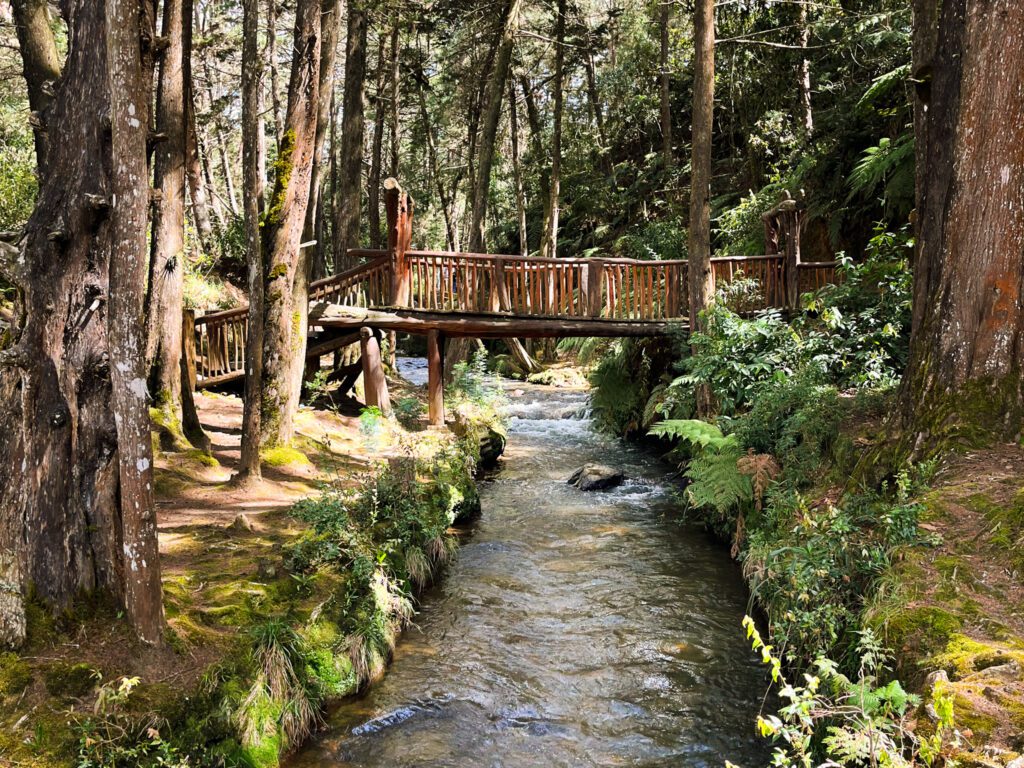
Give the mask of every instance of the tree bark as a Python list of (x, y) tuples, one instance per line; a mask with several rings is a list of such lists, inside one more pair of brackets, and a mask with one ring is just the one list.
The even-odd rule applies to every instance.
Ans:
[(559, 221), (561, 154), (561, 148), (565, 68), (564, 50), (567, 4), (566, 0), (558, 0), (556, 25), (555, 74), (553, 85), (553, 130), (551, 154), (551, 167), (549, 179), (549, 205), (546, 207), (540, 253), (541, 258), (557, 258), (557, 244)]
[(47, 170), (47, 133), (46, 128), (47, 110), (52, 100), (52, 89), (61, 73), (61, 65), (51, 25), (48, 0), (13, 0), (12, 7), (29, 99), (29, 106), (35, 117), (33, 129), (38, 170), (40, 181), (44, 180)]
[(520, 154), (520, 144), (517, 101), (514, 83), (510, 78), (508, 91), (510, 115), (510, 132), (511, 154), (519, 236), (519, 251), (522, 256), (528, 256), (529, 251), (528, 238), (527, 215), (526, 209), (527, 205)]
[(400, 28), (396, 19), (391, 35), (389, 98), (389, 128), (391, 144), (390, 149), (390, 156), (389, 177), (399, 179), (400, 147), (401, 143), (400, 122), (400, 72), (401, 68), (400, 47)]
[(192, 72), (193, 0), (183, 0), (183, 17), (186, 21), (183, 31), (182, 72), (184, 92), (186, 159), (186, 174), (193, 219), (202, 249), (208, 254), (213, 252), (214, 238), (208, 203), (208, 196), (202, 169), (202, 160), (200, 156), (197, 132), (195, 108), (195, 92)]
[(184, 3), (180, 0), (164, 0), (162, 35), (168, 44), (161, 59), (156, 104), (156, 129), (166, 137), (154, 150), (154, 188), (158, 191), (154, 198), (147, 301), (148, 338), (146, 357), (150, 365), (150, 391), (154, 393), (154, 406), (165, 411), (165, 417), (172, 422), (178, 422), (182, 391), (180, 370), (184, 272), (185, 176), (185, 93), (183, 75)]
[(455, 230), (453, 219), (452, 203), (448, 195), (440, 170), (433, 128), (428, 111), (424, 89), (421, 85), (419, 92), (419, 100), (421, 116), (426, 143), (431, 176), (436, 187), (441, 205), (445, 227), (446, 239), (446, 247), (450, 250), (456, 250), (457, 236)]
[(305, 360), (305, 348), (308, 329), (308, 283), (303, 252), (299, 249), (309, 193), (319, 100), (320, 28), (321, 4), (319, 0), (299, 0), (296, 9), (293, 58), (288, 94), (288, 103), (280, 151), (275, 165), (277, 170), (274, 189), (264, 221), (262, 247), (267, 266), (264, 321), (264, 374), (261, 421), (264, 447), (287, 444), (292, 439), (294, 417), (298, 406)]
[(805, 51), (809, 47), (811, 31), (808, 16), (808, 5), (802, 2), (799, 6), (799, 20), (800, 46), (805, 52), (800, 61), (799, 72), (799, 89), (801, 105), (803, 116), (803, 125), (804, 135), (807, 140), (814, 134), (814, 122), (812, 102), (812, 89), (810, 63)]
[(128, 617), (142, 640), (155, 644), (161, 641), (163, 626), (162, 593), (153, 486), (152, 445), (147, 404), (144, 305), (146, 263), (142, 255), (146, 252), (150, 190), (147, 147), (153, 66), (151, 47), (154, 36), (152, 6), (147, 0), (106, 0), (106, 24), (110, 98), (112, 171), (111, 182), (112, 209), (108, 301), (108, 343), (111, 383), (111, 408), (115, 423), (118, 446), (124, 580), (124, 602)]
[(243, 0), (242, 104), (243, 212), (246, 244), (249, 306), (246, 345), (246, 374), (244, 382), (241, 458), (237, 481), (241, 483), (257, 481), (261, 478), (260, 449), (262, 442), (261, 409), (263, 382), (264, 269), (260, 225), (264, 207), (264, 136), (262, 105), (263, 58), (259, 55), (259, 16), (260, 0)]
[[(6, 576), (16, 571), (22, 588), (62, 611), (81, 593), (102, 589), (125, 608), (138, 633), (146, 640), (159, 641), (161, 626), (159, 575), (151, 493), (152, 463), (146, 396), (141, 308), (145, 278), (145, 231), (148, 191), (145, 149), (148, 108), (142, 54), (153, 38), (151, 29), (142, 37), (139, 3), (82, 3), (73, 14), (65, 72), (55, 86), (48, 122), (50, 172), (41, 185), (37, 206), (26, 228), (25, 248), (18, 260), (0, 265), (7, 277), (24, 291), (24, 318), (11, 347), (0, 354), (0, 426), (6, 430), (0, 444), (0, 509), (4, 509), (0, 561)], [(18, 621), (5, 614), (0, 621), (5, 640), (17, 642)], [(112, 55), (108, 69), (107, 11), (118, 34), (110, 39)], [(3, 600), (6, 610), (18, 611), (17, 600)], [(112, 194), (118, 193), (118, 211), (112, 205)], [(111, 85), (119, 92), (112, 104)]]
[(942, 3), (914, 1), (913, 67), (917, 93), (915, 109), (917, 206), (912, 335), (910, 357), (902, 391), (904, 439), (913, 459), (933, 454), (948, 444), (972, 444), (994, 438), (1018, 439), (1024, 418), (1021, 371), (1024, 359), (1024, 97), (1019, 80), (1004, 73), (1024, 71), (1024, 6), (1014, 0), (948, 0)]
[(316, 242), (309, 252), (311, 256), (315, 253), (315, 259), (309, 258), (310, 266), (325, 263), (324, 247), (317, 235), (319, 217), (322, 212), (321, 197), (324, 184), (324, 170), (328, 165), (328, 159), (325, 154), (326, 140), (332, 121), (331, 109), (333, 102), (334, 75), (338, 35), (340, 29), (341, 9), (339, 0), (323, 0), (321, 19), (321, 56), (319, 68), (319, 99), (314, 147), (314, 159), (311, 175), (309, 199), (302, 238), (304, 242)]
[(266, 63), (269, 73), (269, 86), (275, 132), (275, 143), (279, 152), (285, 128), (281, 101), (276, 49), (277, 29), (277, 0), (267, 0), (267, 34), (265, 51)]
[[(701, 314), (714, 300), (714, 277), (711, 267), (711, 245), (710, 210), (715, 61), (714, 0), (696, 0), (694, 15), (694, 44), (695, 48), (693, 98), (690, 215), (689, 220), (688, 269), (689, 307), (691, 329), (701, 331), (705, 325)], [(697, 393), (698, 412), (706, 416), (711, 410), (711, 394), (708, 386), (699, 386)]]
[(470, 252), (483, 252), (485, 248), (485, 237), (486, 217), (489, 199), (490, 183), (498, 125), (500, 120), (503, 97), (510, 68), (512, 50), (518, 30), (523, 0), (510, 0), (507, 9), (494, 64), (484, 97), (482, 128), (477, 153), (477, 162), (469, 246)]
[(372, 140), (371, 159), (368, 181), (368, 216), (371, 248), (380, 249), (383, 245), (380, 215), (380, 200), (383, 142), (385, 119), (384, 90), (387, 70), (385, 56), (386, 38), (382, 33), (379, 38), (377, 65), (377, 73), (374, 127)]
[(337, 273), (351, 266), (347, 260), (347, 250), (359, 246), (362, 181), (362, 166), (364, 135), (365, 87), (367, 49), (367, 15), (364, 0), (350, 0), (348, 8), (344, 90), (342, 108), (342, 123), (338, 186), (335, 194), (334, 267)]
[(663, 169), (667, 170), (673, 167), (673, 148), (669, 59), (670, 27), (672, 4), (667, 0), (662, 0), (660, 12), (660, 84), (661, 88), (660, 97)]

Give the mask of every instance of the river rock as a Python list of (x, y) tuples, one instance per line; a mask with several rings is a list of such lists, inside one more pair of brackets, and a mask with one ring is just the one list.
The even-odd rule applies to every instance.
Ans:
[(624, 479), (624, 475), (621, 471), (605, 465), (587, 464), (575, 471), (566, 482), (583, 491), (606, 490), (620, 485)]

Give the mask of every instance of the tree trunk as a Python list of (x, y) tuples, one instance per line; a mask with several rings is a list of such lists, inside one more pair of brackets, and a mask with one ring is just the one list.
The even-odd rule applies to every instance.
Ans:
[(242, 101), (243, 210), (248, 272), (248, 329), (246, 341), (246, 374), (244, 382), (241, 458), (237, 481), (241, 483), (257, 481), (261, 478), (260, 449), (262, 442), (261, 408), (263, 380), (264, 269), (260, 225), (264, 207), (264, 142), (262, 85), (263, 61), (258, 49), (260, 0), (244, 0), (243, 12)]
[(477, 163), (469, 246), (470, 252), (483, 252), (485, 248), (485, 230), (490, 188), (490, 183), (498, 125), (501, 117), (501, 108), (510, 66), (512, 51), (518, 29), (523, 0), (510, 0), (493, 66), (484, 97), (482, 128), (477, 153)]
[(159, 644), (163, 628), (162, 592), (153, 486), (151, 426), (147, 405), (144, 306), (146, 264), (141, 255), (146, 252), (150, 190), (147, 147), (153, 71), (152, 46), (154, 35), (153, 5), (146, 0), (106, 0), (106, 24), (110, 101), (112, 174), (111, 179), (111, 241), (108, 294), (108, 348), (111, 383), (111, 408), (117, 434), (124, 579), (124, 603), (129, 619), (143, 641)]
[(389, 97), (389, 126), (391, 143), (389, 177), (399, 179), (400, 146), (401, 142), (400, 125), (400, 70), (401, 66), (400, 53), (400, 30), (397, 20), (391, 32), (391, 39)]
[(203, 174), (198, 142), (195, 108), (195, 96), (191, 62), (193, 15), (193, 0), (183, 0), (183, 16), (187, 21), (183, 30), (183, 45), (182, 64), (184, 93), (186, 157), (186, 174), (193, 219), (203, 251), (210, 255), (213, 251), (214, 243), (213, 229), (210, 216), (207, 191)]
[(973, 444), (994, 437), (1018, 440), (1024, 417), (1021, 371), (1024, 361), (1024, 101), (1019, 79), (1005, 74), (1024, 70), (1024, 6), (1014, 0), (950, 0), (941, 4), (916, 0), (913, 48), (914, 81), (917, 89), (915, 120), (917, 163), (917, 206), (912, 335), (910, 357), (902, 389), (904, 441), (914, 459), (933, 454), (949, 444)]
[(166, 137), (155, 149), (154, 166), (154, 184), (157, 194), (154, 200), (147, 303), (148, 339), (145, 357), (151, 366), (149, 379), (155, 407), (160, 408), (169, 423), (178, 423), (181, 404), (181, 366), (183, 293), (185, 258), (184, 248), (185, 202), (185, 93), (183, 77), (184, 7), (182, 0), (164, 0), (162, 35), (168, 43), (161, 60), (156, 107), (156, 129)]
[(667, 172), (673, 165), (673, 147), (670, 90), (670, 82), (669, 59), (670, 26), (672, 5), (668, 0), (662, 0), (660, 12), (660, 84), (661, 88), (660, 99), (663, 167)]
[(293, 53), (288, 102), (274, 189), (264, 221), (262, 247), (267, 266), (264, 321), (264, 375), (262, 405), (262, 433), (264, 446), (286, 445), (291, 439), (301, 388), (305, 359), (308, 307), (308, 281), (306, 273), (304, 249), (299, 249), (309, 193), (319, 100), (320, 28), (321, 4), (319, 0), (297, 0)]
[(33, 129), (38, 170), (40, 181), (44, 181), (47, 171), (47, 151), (46, 112), (52, 100), (51, 93), (54, 84), (60, 76), (61, 65), (51, 25), (48, 0), (14, 0), (12, 4), (14, 18), (28, 93), (30, 110), (34, 113)]
[(323, 256), (323, 245), (317, 237), (319, 216), (322, 212), (321, 203), (322, 188), (324, 184), (324, 170), (329, 162), (325, 154), (326, 140), (331, 124), (332, 95), (334, 86), (334, 74), (338, 35), (340, 28), (341, 9), (339, 0), (323, 0), (321, 19), (321, 56), (319, 68), (319, 100), (314, 148), (314, 157), (310, 183), (310, 189), (302, 240), (306, 242), (317, 242), (308, 253), (315, 254), (315, 264), (322, 264), (327, 260)]
[(364, 132), (367, 23), (365, 0), (349, 0), (345, 62), (345, 77), (342, 110), (342, 123), (338, 181), (334, 202), (336, 213), (333, 244), (335, 273), (353, 266), (347, 262), (347, 250), (359, 246), (362, 181), (362, 167)]
[(814, 127), (814, 122), (812, 104), (812, 90), (810, 66), (810, 62), (806, 54), (810, 41), (811, 30), (808, 18), (808, 8), (806, 3), (800, 3), (799, 8), (800, 47), (806, 51), (800, 61), (799, 72), (799, 87), (801, 106), (803, 113), (803, 127), (805, 138), (809, 138), (813, 135)]
[(456, 250), (456, 234), (453, 221), (452, 204), (447, 192), (440, 170), (433, 129), (427, 107), (426, 98), (422, 85), (419, 90), (419, 100), (424, 133), (426, 140), (428, 159), (432, 178), (437, 189), (442, 211), (445, 226), (446, 240), (446, 247), (450, 250)]
[(561, 144), (565, 58), (564, 51), (567, 4), (566, 0), (558, 0), (557, 9), (555, 58), (555, 74), (553, 86), (553, 130), (551, 154), (551, 167), (549, 181), (549, 204), (545, 209), (544, 228), (540, 251), (540, 256), (544, 258), (557, 258), (557, 244), (559, 220), (560, 179), (561, 161)]
[(277, 0), (267, 0), (267, 35), (265, 51), (266, 65), (269, 71), (269, 86), (275, 132), (275, 143), (279, 153), (284, 130), (284, 118), (283, 120), (276, 50), (277, 26)]
[(521, 164), (517, 101), (514, 83), (510, 78), (509, 83), (510, 133), (511, 153), (519, 235), (519, 251), (522, 256), (529, 256), (527, 217), (527, 204)]
[[(0, 354), (0, 427), (16, 427), (0, 443), (0, 507), (5, 511), (2, 533), (17, 530), (16, 541), (3, 540), (0, 559), (9, 562), (16, 553), (21, 587), (61, 610), (83, 591), (103, 590), (124, 606), (140, 637), (157, 642), (161, 631), (159, 572), (151, 491), (152, 460), (146, 397), (141, 309), (145, 279), (145, 230), (148, 193), (145, 148), (149, 104), (140, 52), (153, 39), (150, 28), (140, 45), (140, 4), (112, 1), (108, 9), (101, 2), (80, 4), (73, 15), (65, 73), (56, 84), (48, 121), (50, 173), (41, 185), (36, 208), (28, 224), (22, 257), (0, 265), (7, 277), (24, 291), (25, 317), (12, 346)], [(17, 641), (18, 620), (0, 616), (6, 639)], [(108, 73), (107, 11), (111, 14), (111, 65)], [(116, 213), (111, 202), (115, 192), (119, 196)], [(16, 609), (15, 601), (5, 601), (5, 608)]]
[(368, 181), (368, 216), (371, 247), (377, 249), (383, 247), (383, 241), (380, 216), (380, 197), (383, 142), (385, 119), (384, 93), (386, 72), (385, 57), (386, 37), (380, 34), (378, 52), (374, 128), (372, 140), (371, 159)]
[(530, 133), (531, 152), (535, 161), (539, 166), (538, 178), (539, 190), (544, 202), (545, 220), (547, 216), (547, 209), (550, 204), (550, 181), (549, 168), (543, 161), (545, 155), (540, 114), (533, 95), (532, 87), (527, 77), (523, 75), (520, 80)]
[[(695, 48), (693, 98), (690, 213), (689, 222), (688, 265), (689, 308), (691, 329), (700, 330), (705, 326), (701, 314), (714, 300), (714, 278), (710, 263), (711, 253), (710, 210), (715, 60), (714, 0), (697, 0), (694, 12), (694, 44)], [(706, 415), (711, 411), (711, 394), (708, 386), (699, 386), (696, 394), (699, 414)]]

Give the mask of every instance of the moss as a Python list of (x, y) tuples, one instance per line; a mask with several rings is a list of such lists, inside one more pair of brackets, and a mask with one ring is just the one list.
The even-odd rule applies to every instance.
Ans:
[(273, 280), (278, 278), (285, 277), (288, 272), (288, 265), (284, 263), (279, 263), (272, 268), (269, 272), (269, 278)]
[(184, 452), (187, 458), (200, 464), (205, 467), (212, 468), (220, 467), (220, 462), (212, 455), (204, 451), (197, 449), (189, 449)]
[(43, 676), (44, 684), (48, 693), (56, 697), (63, 697), (78, 698), (86, 695), (95, 688), (98, 678), (97, 670), (84, 663), (70, 664), (62, 662), (57, 662), (44, 667)]
[(52, 612), (35, 600), (30, 600), (25, 604), (26, 624), (26, 646), (30, 651), (51, 646), (59, 636), (56, 619)]
[(1012, 649), (1000, 644), (982, 642), (961, 634), (954, 634), (943, 651), (931, 657), (929, 663), (948, 672), (953, 678), (962, 679), (974, 673), (1015, 660), (1024, 666), (1024, 651)]
[(980, 711), (975, 705), (971, 698), (959, 692), (955, 692), (953, 697), (954, 715), (954, 722), (959, 730), (969, 729), (972, 733), (972, 739), (981, 744), (987, 737), (999, 728), (1000, 722), (999, 718), (992, 714)]
[(889, 617), (885, 624), (885, 631), (889, 644), (898, 649), (916, 647), (928, 651), (943, 647), (950, 637), (962, 628), (963, 622), (958, 616), (935, 606), (920, 606), (905, 610)]
[(280, 224), (283, 218), (284, 206), (294, 166), (293, 159), (296, 143), (296, 134), (294, 130), (288, 130), (282, 137), (280, 144), (278, 156), (273, 165), (276, 177), (272, 201), (264, 217), (264, 221), (274, 225)]
[(20, 694), (28, 685), (32, 679), (31, 668), (14, 653), (8, 652), (0, 654), (0, 697)]
[(274, 467), (279, 467), (292, 465), (303, 466), (311, 465), (311, 461), (307, 456), (291, 446), (277, 446), (261, 451), (261, 459), (264, 464)]

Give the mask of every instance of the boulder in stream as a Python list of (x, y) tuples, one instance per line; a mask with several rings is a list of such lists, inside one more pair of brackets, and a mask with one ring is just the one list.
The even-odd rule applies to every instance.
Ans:
[(621, 471), (605, 465), (593, 464), (587, 464), (575, 471), (566, 482), (583, 491), (606, 490), (620, 485), (624, 479), (624, 475)]

